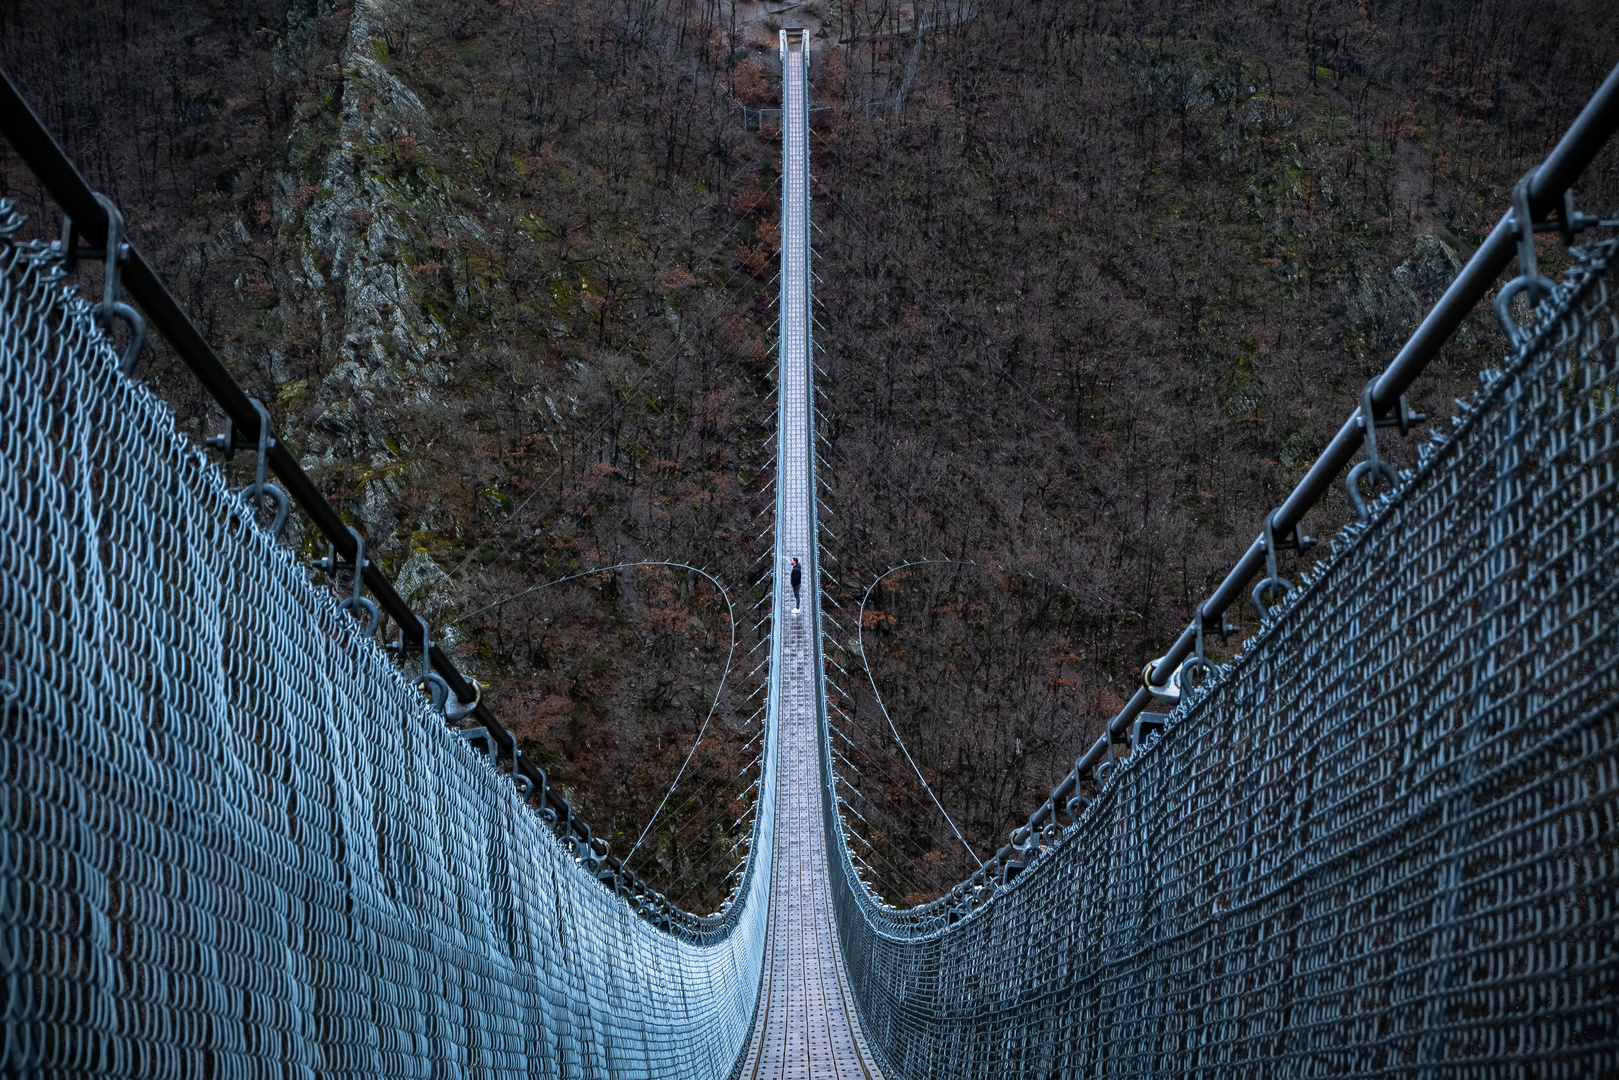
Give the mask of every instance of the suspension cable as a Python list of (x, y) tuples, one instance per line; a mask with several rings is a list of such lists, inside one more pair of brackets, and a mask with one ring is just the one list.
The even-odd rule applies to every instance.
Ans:
[(958, 840), (980, 867), (984, 865), (945, 809), (907, 748), (883, 701), (865, 653), (863, 638), (865, 608), (872, 592), (883, 579), (899, 570), (909, 567), (934, 564), (968, 565), (979, 566), (975, 563), (954, 561), (947, 559), (926, 559), (906, 562), (891, 568), (875, 578), (865, 591), (859, 609), (857, 619), (857, 637), (862, 665), (866, 671), (877, 704), (896, 742), (923, 786)]
[(687, 755), (671, 784), (630, 850), (620, 861), (626, 866), (661, 813), (693, 759), (711, 721), (718, 709), (737, 649), (737, 626), (733, 602), (725, 586), (705, 570), (685, 563), (666, 560), (642, 560), (595, 568), (534, 586), (477, 609), (453, 621), (458, 623), (464, 618), (469, 618), (533, 593), (557, 585), (616, 570), (640, 567), (659, 566), (688, 570), (701, 575), (715, 585), (726, 604), (730, 629), (730, 647), (720, 681), (707, 714)]

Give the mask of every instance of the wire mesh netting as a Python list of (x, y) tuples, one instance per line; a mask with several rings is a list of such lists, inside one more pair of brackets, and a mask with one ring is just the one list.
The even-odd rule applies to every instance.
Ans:
[[(749, 872), (726, 925), (701, 943), (656, 929), (593, 879), (500, 773), (453, 732), (286, 549), (273, 544), (152, 394), (117, 375), (117, 360), (45, 248), (12, 240), (22, 219), (0, 202), (0, 660), (0, 884), (0, 1074), (38, 1076), (717, 1076), (731, 1069), (748, 1034), (762, 967), (768, 874)], [(753, 853), (769, 865), (772, 781), (764, 783)], [(764, 773), (773, 779), (773, 741), (767, 740)]]
[(1271, 623), (1137, 754), (1111, 770), (1087, 808), (1007, 886), (958, 923), (944, 907), (906, 912), (882, 908), (855, 880), (847, 856), (833, 861), (840, 934), (867, 1035), (891, 1080), (903, 1077), (1186, 1076), (1588, 1077), (1619, 1072), (1619, 594), (1619, 324), (1610, 295), (1615, 240), (1577, 249), (1578, 264), (1541, 312), (1535, 335), (1430, 444), (1366, 526), (1349, 529)]

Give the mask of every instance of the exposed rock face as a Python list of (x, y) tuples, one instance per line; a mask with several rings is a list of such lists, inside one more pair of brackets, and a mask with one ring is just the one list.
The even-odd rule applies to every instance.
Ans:
[[(1462, 270), (1464, 264), (1452, 247), (1433, 235), (1423, 234), (1416, 237), (1412, 254), (1392, 272), (1397, 287), (1391, 299), (1405, 310), (1408, 329), (1413, 329), (1440, 298)], [(1477, 342), (1471, 327), (1464, 324), (1454, 336), (1458, 344), (1470, 350)]]
[[(1453, 248), (1434, 235), (1423, 234), (1416, 236), (1411, 254), (1388, 274), (1360, 268), (1352, 275), (1353, 291), (1347, 298), (1346, 308), (1352, 332), (1346, 337), (1357, 360), (1389, 349), (1395, 349), (1410, 334), (1462, 269), (1462, 262)], [(1477, 343), (1471, 329), (1464, 325), (1456, 337), (1468, 349)]]
[(1451, 247), (1433, 235), (1425, 234), (1416, 237), (1413, 253), (1393, 271), (1394, 277), (1404, 291), (1411, 305), (1424, 313), (1432, 307), (1460, 272), (1463, 264)]
[[(396, 516), (398, 447), (388, 445), (401, 411), (432, 404), (436, 389), (449, 382), (442, 328), (421, 313), (410, 291), (411, 260), (403, 253), (424, 235), (419, 211), (426, 203), (441, 216), (450, 203), (443, 182), (419, 161), (428, 149), (430, 118), (420, 99), (386, 68), (385, 29), (406, 15), (411, 0), (357, 0), (341, 58), (341, 117), (337, 141), (326, 160), (319, 199), (307, 215), (305, 264), (313, 288), (325, 286), (316, 265), (330, 266), (329, 311), (324, 321), (323, 352), (336, 361), (322, 387), (319, 429), (331, 443), (315, 461), (370, 461), (372, 477), (365, 480), (361, 512), (366, 533), (380, 539), (379, 554), (398, 554), (400, 519)], [(453, 220), (463, 234), (481, 238), (482, 230), (474, 219), (459, 213)]]

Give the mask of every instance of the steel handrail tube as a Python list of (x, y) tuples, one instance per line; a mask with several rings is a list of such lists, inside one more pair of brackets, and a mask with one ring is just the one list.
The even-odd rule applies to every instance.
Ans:
[[(1402, 396), (1490, 290), (1516, 253), (1517, 228), (1511, 211), (1504, 215), (1378, 379), (1370, 394), (1375, 416), (1391, 413)], [(1619, 125), (1619, 65), (1615, 66), (1533, 177), (1529, 189), (1532, 216), (1541, 216), (1560, 204), (1561, 197), (1596, 156)], [(1277, 536), (1287, 536), (1332, 486), (1341, 471), (1361, 449), (1364, 441), (1358, 411), (1347, 419), (1329, 445), (1274, 514), (1274, 529)], [(1207, 627), (1244, 595), (1250, 581), (1265, 565), (1265, 545), (1261, 534), (1199, 611)], [(1153, 673), (1153, 685), (1164, 685), (1173, 671), (1195, 649), (1196, 621), (1185, 629)], [(1147, 703), (1145, 689), (1130, 701), (1137, 714)]]
[[(1377, 380), (1371, 394), (1374, 415), (1382, 416), (1397, 408), (1398, 401), (1489, 291), (1516, 254), (1517, 227), (1511, 211), (1504, 215)], [(1535, 173), (1529, 187), (1531, 214), (1539, 217), (1560, 204), (1560, 200), (1619, 127), (1619, 67), (1615, 66)], [(1340, 473), (1362, 447), (1364, 440), (1357, 411), (1344, 423), (1329, 445), (1274, 514), (1274, 533), (1286, 536), (1333, 485)], [(1249, 582), (1265, 567), (1264, 535), (1255, 540), (1158, 663), (1150, 676), (1154, 686), (1164, 686), (1173, 672), (1195, 650), (1198, 618), (1217, 625), (1226, 610), (1245, 595)], [(1151, 694), (1143, 686), (1109, 725), (1109, 732), (1085, 753), (1080, 767), (1091, 768), (1105, 756), (1108, 737), (1120, 735), (1151, 702)]]
[[(1370, 394), (1374, 416), (1388, 415), (1434, 357), (1486, 295), (1515, 256), (1518, 229), (1511, 211), (1504, 215), (1376, 381)], [(1540, 217), (1560, 206), (1563, 193), (1572, 186), (1619, 127), (1619, 68), (1616, 64), (1542, 164), (1534, 171), (1528, 190), (1531, 216)], [(1199, 619), (1205, 628), (1222, 626), (1224, 612), (1245, 596), (1250, 581), (1265, 568), (1266, 546), (1261, 532), (1147, 676), (1153, 686), (1163, 686), (1196, 647)], [(1294, 531), (1364, 445), (1358, 410), (1348, 418), (1325, 450), (1272, 516), (1274, 535), (1285, 536)], [(1143, 684), (1054, 790), (1051, 799), (1033, 812), (1025, 825), (1031, 833), (1055, 814), (1055, 807), (1077, 788), (1079, 776), (1095, 768), (1108, 758), (1111, 741), (1127, 732), (1132, 722), (1153, 702), (1152, 694)], [(996, 867), (1010, 859), (1017, 849), (1008, 843), (967, 881), (992, 880)], [(948, 902), (949, 895), (912, 910), (920, 915)]]
[[(128, 262), (123, 271), (123, 284), (245, 439), (258, 438), (260, 418), (250, 398), (164, 285), (160, 276), (131, 241)], [(7, 73), (0, 71), (0, 130), (88, 242), (105, 245), (109, 216), (94, 192), (34, 112)], [(268, 466), (287, 487), (289, 494), (341, 556), (353, 560), (357, 546), (336, 509), (328, 502), (279, 438), (270, 449)], [(420, 645), (421, 635), (416, 616), (374, 561), (364, 569), (364, 581), (386, 612), (404, 629), (404, 641)], [(475, 691), (445, 654), (435, 645), (430, 652), (434, 670), (447, 680), (460, 701), (471, 701)], [(481, 720), (488, 711), (480, 706), (476, 711)]]
[[(259, 436), (260, 418), (252, 400), (168, 290), (158, 273), (130, 240), (121, 283), (246, 440)], [(0, 68), (0, 133), (16, 150), (26, 166), (90, 245), (105, 246), (110, 218), (95, 193), (4, 70)], [(342, 558), (354, 561), (358, 547), (347, 525), (280, 439), (274, 440), (268, 455), (268, 466), (285, 486), (288, 494)], [(556, 810), (564, 835), (588, 840), (588, 827), (572, 810), (570, 804), (545, 783), (543, 773), (525, 758), (515, 755), (516, 740), (481, 701), (466, 714), (489, 729), (492, 740), (513, 757), (513, 770), (529, 780), (541, 806)], [(362, 579), (380, 607), (400, 626), (404, 644), (421, 646), (422, 632), (416, 615), (375, 561), (367, 560)], [(474, 702), (478, 692), (436, 643), (429, 650), (431, 666), (447, 683), (459, 702)], [(721, 922), (725, 916), (698, 916), (673, 908), (683, 925), (700, 930)], [(630, 884), (640, 880), (611, 855), (606, 862)]]

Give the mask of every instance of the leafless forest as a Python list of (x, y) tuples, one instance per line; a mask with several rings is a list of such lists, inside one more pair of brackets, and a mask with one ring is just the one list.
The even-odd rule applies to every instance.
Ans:
[[(783, 9), (703, 0), (191, 0), (11, 0), (0, 7), (0, 60), (92, 181), (120, 205), (138, 242), (316, 477), (488, 689), (485, 697), (621, 855), (636, 843), (707, 722), (704, 740), (630, 863), (689, 908), (717, 905), (748, 829), (757, 706), (771, 455), (777, 168), (775, 29), (800, 23), (814, 30), (814, 153), (828, 612), (837, 622), (838, 747), (858, 850), (893, 903), (932, 897), (974, 865), (897, 745), (889, 720), (971, 848), (986, 856), (1096, 734), (1342, 420), (1619, 54), (1619, 8), (1604, 2), (1341, 0), (1210, 3), (965, 0), (942, 4), (827, 0)], [(1504, 345), (1481, 312), (1418, 386), (1412, 404), (1443, 422)], [(219, 430), (218, 412), (159, 343), (139, 370), (198, 439)], [(13, 157), (0, 163), (0, 193), (28, 207), (41, 237), (55, 236), (57, 217)], [(1619, 157), (1609, 151), (1578, 190), (1592, 210), (1619, 210)], [(652, 559), (702, 565), (727, 586), (728, 598), (698, 574), (666, 566), (584, 572)], [(1341, 498), (1316, 513), (1307, 530), (1326, 536), (1349, 516)]]

